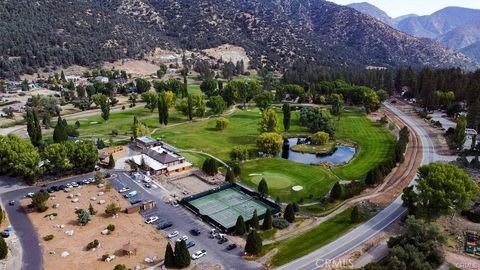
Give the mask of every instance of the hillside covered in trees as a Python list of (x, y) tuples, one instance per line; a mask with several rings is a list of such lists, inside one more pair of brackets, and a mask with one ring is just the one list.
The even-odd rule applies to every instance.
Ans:
[(301, 60), (305, 60), (326, 66), (356, 66), (363, 67), (368, 65), (391, 67), (402, 65), (443, 67), (450, 66), (472, 67), (477, 64), (473, 61), (432, 41), (418, 39), (397, 31), (357, 11), (325, 1), (303, 0), (284, 1), (218, 0), (195, 1), (191, 0), (89, 0), (67, 1), (39, 0), (5, 0), (0, 7), (0, 40), (0, 78), (12, 78), (21, 73), (32, 73), (40, 69), (78, 64), (87, 65), (124, 58), (140, 58), (157, 47), (168, 49), (185, 49), (192, 50), (209, 48), (228, 43), (240, 46), (246, 49), (254, 67), (264, 64), (276, 68)]

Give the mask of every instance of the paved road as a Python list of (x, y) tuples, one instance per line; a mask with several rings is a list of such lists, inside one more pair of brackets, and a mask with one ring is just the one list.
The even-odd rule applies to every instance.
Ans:
[[(395, 201), (376, 215), (373, 218), (344, 235), (333, 242), (305, 256), (280, 267), (277, 269), (286, 270), (299, 269), (306, 270), (317, 269), (328, 264), (328, 262), (345, 254), (351, 251), (363, 243), (371, 238), (397, 220), (406, 214), (406, 210), (402, 205), (401, 197), (398, 197)], [(421, 126), (421, 125), (390, 104), (385, 102), (386, 107), (406, 122), (419, 136), (421, 140), (423, 157), (422, 164), (427, 164), (441, 158), (435, 152), (434, 145), (427, 133)], [(349, 267), (349, 262), (344, 262), (343, 267)], [(415, 183), (415, 179), (412, 179), (411, 185)]]

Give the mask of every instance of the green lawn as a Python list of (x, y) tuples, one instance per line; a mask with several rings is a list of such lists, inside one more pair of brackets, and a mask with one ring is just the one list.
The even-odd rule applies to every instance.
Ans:
[(263, 246), (263, 254), (275, 248), (278, 248), (278, 252), (272, 257), (272, 266), (279, 266), (301, 257), (331, 242), (347, 232), (356, 226), (356, 224), (350, 222), (350, 215), (352, 208), (349, 208), (336, 216), (322, 223), (318, 226), (297, 236), (271, 244)]
[(187, 85), (188, 93), (191, 94), (199, 94), (203, 95), (203, 93), (200, 89), (200, 85), (198, 84), (189, 84)]
[[(306, 201), (310, 201), (314, 199), (318, 199), (329, 191), (338, 178), (328, 170), (320, 166), (315, 166), (298, 163), (279, 158), (272, 159), (263, 159), (247, 162), (242, 164), (242, 173), (241, 178), (242, 182), (255, 188), (262, 177), (266, 179), (269, 189), (269, 195), (275, 198), (279, 198), (283, 201), (293, 202)], [(303, 190), (299, 191), (293, 191), (292, 187), (297, 185), (303, 186)]]
[(183, 156), (186, 160), (194, 165), (194, 166), (198, 167), (202, 167), (203, 163), (207, 158), (207, 156), (198, 153), (184, 152), (179, 152), (179, 154)]
[(357, 153), (352, 161), (344, 166), (334, 167), (333, 172), (340, 178), (346, 180), (353, 180), (362, 179), (370, 169), (381, 163), (386, 159), (392, 157), (395, 141), (395, 137), (386, 129), (368, 119), (359, 109), (353, 108), (348, 108), (342, 115), (341, 119), (337, 122), (336, 129), (336, 138), (351, 141), (357, 144)]

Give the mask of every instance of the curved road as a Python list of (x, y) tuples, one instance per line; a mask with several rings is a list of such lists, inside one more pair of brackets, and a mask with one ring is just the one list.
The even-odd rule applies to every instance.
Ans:
[[(305, 256), (280, 267), (277, 269), (286, 270), (298, 269), (305, 270), (317, 269), (323, 267), (330, 263), (343, 263), (331, 261), (346, 254), (365, 242), (406, 214), (406, 210), (402, 205), (401, 195), (395, 201), (368, 221), (327, 245)], [(423, 157), (422, 160), (422, 165), (435, 161), (438, 157), (435, 152), (435, 147), (428, 134), (419, 124), (404, 113), (389, 103), (384, 103), (385, 107), (405, 121), (412, 131), (418, 134), (421, 140)], [(350, 266), (348, 262), (343, 262), (345, 263), (336, 267), (346, 267)], [(415, 179), (412, 179), (410, 185), (415, 184)]]

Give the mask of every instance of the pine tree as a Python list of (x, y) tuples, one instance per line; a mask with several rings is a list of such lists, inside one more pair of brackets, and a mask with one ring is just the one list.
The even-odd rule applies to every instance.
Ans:
[(170, 242), (168, 242), (166, 247), (164, 259), (164, 266), (168, 268), (172, 268), (176, 266), (176, 262), (174, 252)]
[(189, 120), (192, 121), (193, 117), (193, 100), (191, 95), (188, 95), (187, 100), (187, 115)]
[(6, 258), (6, 257), (8, 253), (8, 248), (6, 243), (3, 237), (0, 237), (0, 260)]
[(90, 202), (89, 207), (89, 213), (90, 215), (94, 215), (98, 212), (93, 208), (93, 206)]
[(55, 143), (60, 143), (68, 140), (68, 136), (65, 123), (60, 116), (59, 116), (57, 120), (57, 124), (55, 127), (53, 134), (53, 139)]
[(134, 139), (135, 138), (137, 138), (137, 127), (139, 124), (138, 120), (136, 116), (134, 116), (133, 121), (132, 131)]
[(233, 172), (233, 170), (229, 169), (228, 168), (225, 176), (225, 181), (233, 184), (234, 182), (235, 184), (235, 176)]
[(350, 217), (350, 221), (351, 223), (355, 223), (359, 222), (361, 218), (360, 215), (359, 207), (356, 205), (355, 205), (352, 210), (351, 213)]
[(295, 221), (295, 214), (294, 209), (292, 204), (288, 204), (285, 209), (284, 215), (284, 219), (291, 223)]
[(3, 221), (4, 219), (4, 212), (1, 206), (0, 207), (0, 226)]
[(245, 248), (245, 252), (252, 255), (257, 255), (261, 253), (262, 249), (263, 246), (261, 237), (260, 236), (256, 231), (257, 230), (252, 230), (249, 234), (247, 238)]
[(157, 105), (158, 103), (159, 122), (161, 124), (167, 125), (168, 123), (168, 116), (169, 118), (168, 111), (168, 105), (164, 95), (164, 93), (163, 93), (159, 95)]
[(111, 169), (115, 168), (115, 161), (113, 155), (114, 154), (110, 154), (109, 159), (108, 168)]
[(177, 242), (175, 244), (175, 257), (174, 255), (175, 261), (175, 266), (179, 268), (183, 268), (189, 266), (191, 262), (190, 255), (187, 247), (185, 241), (181, 240), (183, 241)]
[(240, 216), (238, 216), (235, 227), (235, 231), (237, 235), (241, 236), (245, 234), (246, 232), (246, 226), (243, 218), (240, 214)]
[(331, 199), (336, 200), (341, 199), (341, 198), (343, 194), (343, 189), (340, 183), (338, 182), (336, 182), (332, 188), (331, 192), (330, 193), (330, 198), (333, 198)]
[(283, 114), (283, 120), (284, 130), (287, 131), (288, 131), (290, 127), (291, 117), (291, 111), (290, 104), (288, 103), (284, 103), (282, 108)]
[(253, 226), (253, 228), (258, 230), (260, 228), (259, 224), (259, 220), (256, 208), (253, 213), (253, 215), (250, 221), (251, 225), (252, 228)]
[(264, 230), (268, 230), (272, 228), (272, 217), (271, 210), (268, 208), (267, 208), (262, 225), (262, 229)]
[(263, 196), (265, 196), (268, 192), (268, 186), (266, 180), (263, 178), (262, 178), (258, 185), (258, 192)]

